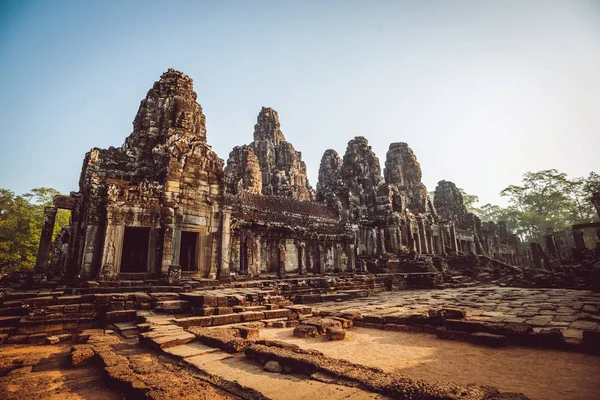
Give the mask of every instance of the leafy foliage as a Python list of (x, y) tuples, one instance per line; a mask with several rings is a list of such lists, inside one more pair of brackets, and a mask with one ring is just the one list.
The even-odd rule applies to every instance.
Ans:
[[(0, 189), (0, 273), (34, 269), (44, 217), (44, 207), (52, 204), (52, 199), (60, 193), (54, 189), (48, 188), (36, 188), (25, 194), (17, 195), (8, 189)], [(59, 210), (56, 217), (53, 236), (64, 226), (69, 224), (70, 212), (66, 210)]]
[(501, 195), (509, 198), (509, 205), (505, 207), (489, 204), (478, 208), (473, 205), (467, 207), (484, 221), (505, 221), (508, 229), (520, 236), (522, 240), (531, 242), (540, 241), (549, 230), (562, 230), (568, 228), (572, 225), (597, 221), (598, 217), (591, 201), (592, 194), (600, 189), (600, 175), (592, 171), (587, 178), (583, 177), (569, 179), (566, 174), (553, 169), (534, 172), (528, 172), (524, 174), (520, 185), (511, 185), (501, 191)]

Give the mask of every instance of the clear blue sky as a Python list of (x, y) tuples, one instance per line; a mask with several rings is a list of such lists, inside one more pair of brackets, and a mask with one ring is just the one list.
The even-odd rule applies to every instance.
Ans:
[(431, 191), (440, 179), (451, 180), (485, 202), (503, 203), (498, 191), (519, 180), (525, 171), (556, 168), (576, 177), (600, 170), (600, 1), (507, 0), (491, 1), (186, 1), (0, 1), (0, 186), (21, 193), (44, 185), (65, 192), (76, 190), (84, 154), (92, 147), (120, 146), (131, 131), (138, 104), (161, 74), (171, 66), (190, 75), (207, 118), (208, 140), (220, 157), (226, 159), (232, 147), (252, 141), (253, 126), (261, 106), (271, 106), (279, 112), (284, 134), (303, 155), (314, 188), (321, 156), (328, 147), (343, 155), (348, 140), (360, 134), (368, 138), (383, 165), (389, 142), (408, 142), (422, 165), (424, 182)]

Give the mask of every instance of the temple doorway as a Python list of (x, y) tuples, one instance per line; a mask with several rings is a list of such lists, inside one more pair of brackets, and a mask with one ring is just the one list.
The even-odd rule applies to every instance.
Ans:
[(193, 271), (197, 270), (198, 262), (197, 264), (198, 254), (197, 247), (199, 235), (198, 232), (190, 232), (182, 231), (181, 236), (180, 259), (180, 265), (183, 271)]
[(121, 272), (131, 273), (138, 272), (146, 272), (148, 269), (148, 251), (150, 228), (140, 227), (125, 227), (124, 233), (122, 253), (120, 267)]

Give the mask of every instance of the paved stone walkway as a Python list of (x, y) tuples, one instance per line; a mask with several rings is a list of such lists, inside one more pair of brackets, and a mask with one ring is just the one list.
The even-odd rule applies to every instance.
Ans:
[(366, 298), (361, 298), (339, 303), (334, 302), (320, 303), (313, 306), (313, 310), (360, 312), (364, 314), (397, 315), (425, 312), (431, 308), (448, 307), (456, 307), (465, 311), (468, 319), (501, 322), (528, 323), (537, 331), (544, 328), (559, 328), (565, 337), (581, 338), (584, 330), (600, 330), (600, 293), (562, 289), (534, 289), (491, 287), (477, 287), (440, 290), (417, 290), (379, 293)]

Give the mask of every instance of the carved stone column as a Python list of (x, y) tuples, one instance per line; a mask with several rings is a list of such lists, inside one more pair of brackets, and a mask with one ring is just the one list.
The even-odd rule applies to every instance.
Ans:
[(458, 251), (458, 245), (457, 240), (455, 227), (454, 223), (451, 223), (450, 226), (450, 244), (453, 251), (457, 253)]
[(582, 231), (578, 230), (573, 230), (572, 232), (575, 244), (575, 248), (579, 250), (583, 250), (587, 249), (584, 238), (584, 234)]
[(230, 274), (230, 263), (231, 227), (231, 210), (223, 209), (221, 217), (221, 251), (220, 264), (218, 273), (219, 279), (229, 278)]
[(279, 246), (279, 261), (278, 272), (277, 274), (279, 278), (283, 277), (285, 274), (286, 253), (286, 247), (284, 243), (280, 243)]
[(52, 240), (52, 236), (57, 212), (57, 207), (44, 207), (44, 223), (42, 229), (35, 268), (35, 272), (39, 274), (43, 274), (47, 273), (49, 251)]
[(537, 243), (532, 243), (530, 244), (532, 260), (534, 265), (536, 269), (541, 269), (543, 268), (542, 264), (542, 260), (538, 245)]
[(300, 275), (304, 274), (305, 270), (304, 264), (305, 250), (305, 242), (302, 241), (298, 243), (298, 274)]

